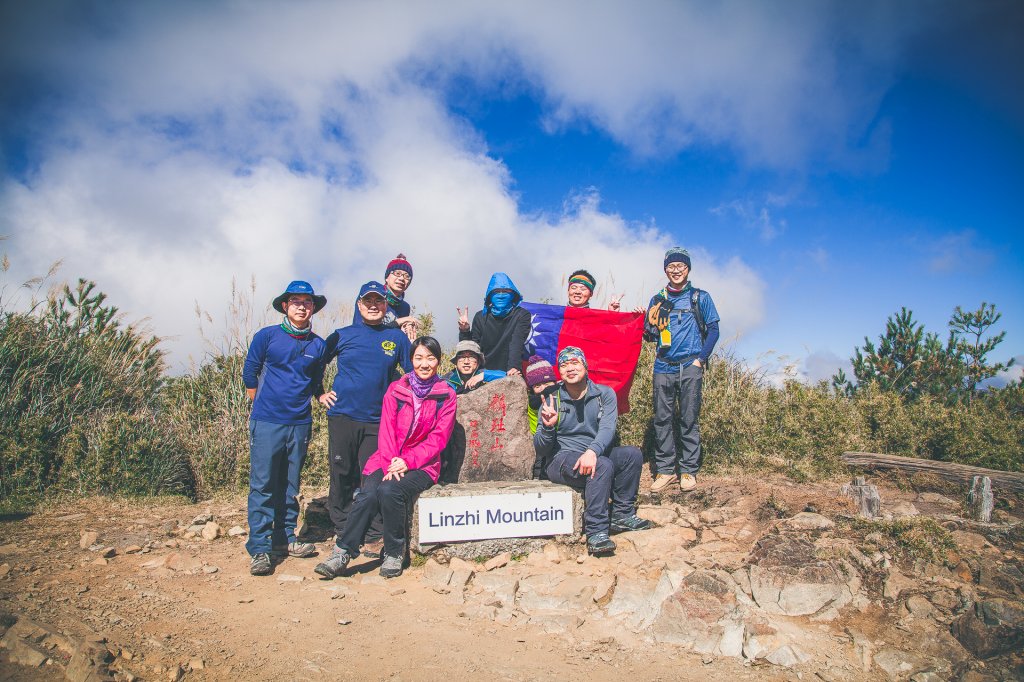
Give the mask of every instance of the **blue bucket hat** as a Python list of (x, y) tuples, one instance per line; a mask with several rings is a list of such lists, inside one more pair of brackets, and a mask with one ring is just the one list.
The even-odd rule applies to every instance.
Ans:
[(278, 296), (273, 300), (272, 307), (282, 312), (286, 312), (284, 305), (291, 295), (300, 294), (309, 295), (313, 298), (314, 304), (314, 313), (318, 312), (326, 305), (327, 301), (326, 297), (322, 295), (315, 295), (312, 285), (305, 281), (297, 280), (291, 282), (283, 293)]

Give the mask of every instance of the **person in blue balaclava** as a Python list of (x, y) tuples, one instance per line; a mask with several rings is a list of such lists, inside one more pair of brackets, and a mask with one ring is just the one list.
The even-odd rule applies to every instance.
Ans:
[(469, 309), (458, 309), (459, 340), (472, 340), (479, 344), (485, 359), (484, 369), (505, 371), (509, 374), (520, 374), (525, 352), (525, 343), (531, 327), (531, 317), (528, 311), (520, 307), (522, 296), (509, 276), (497, 271), (490, 279), (484, 299), (484, 308), (476, 313), (471, 326), (468, 315)]

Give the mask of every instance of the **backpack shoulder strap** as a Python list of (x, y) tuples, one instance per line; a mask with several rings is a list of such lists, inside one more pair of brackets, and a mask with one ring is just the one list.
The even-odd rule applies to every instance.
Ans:
[(700, 304), (699, 297), (701, 290), (693, 287), (691, 294), (691, 307), (701, 338), (702, 342), (706, 340), (708, 332), (707, 327)]

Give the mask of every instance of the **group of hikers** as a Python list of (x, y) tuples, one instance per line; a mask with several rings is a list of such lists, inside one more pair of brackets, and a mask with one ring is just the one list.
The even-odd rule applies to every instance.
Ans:
[[(469, 308), (457, 308), (459, 336), (449, 374), (439, 375), (443, 352), (436, 338), (418, 335), (418, 324), (405, 297), (413, 278), (413, 267), (401, 253), (386, 266), (383, 282), (369, 281), (359, 289), (353, 321), (323, 339), (312, 332), (311, 319), (328, 302), (306, 281), (293, 281), (271, 304), (284, 320), (255, 332), (245, 360), (242, 380), (253, 403), (249, 425), (251, 470), (248, 509), (250, 573), (259, 576), (271, 574), (275, 557), (315, 557), (315, 545), (297, 539), (300, 477), (312, 431), (312, 397), (327, 411), (329, 482), (328, 507), (336, 538), (332, 553), (313, 570), (329, 580), (342, 575), (350, 562), (360, 554), (381, 559), (380, 575), (394, 578), (402, 573), (408, 553), (407, 525), (416, 496), (440, 481), (443, 455), (455, 425), (457, 396), (491, 381), (516, 376), (527, 384), (529, 422), (536, 454), (533, 476), (581, 490), (585, 502), (584, 525), (588, 552), (600, 556), (615, 551), (612, 533), (649, 529), (650, 523), (635, 514), (643, 457), (638, 446), (612, 447), (618, 413), (614, 390), (591, 380), (585, 352), (573, 345), (558, 349), (555, 366), (537, 355), (524, 357), (532, 320), (512, 279), (501, 271), (490, 277), (482, 309), (469, 321)], [(710, 295), (690, 284), (691, 255), (681, 247), (667, 250), (662, 266), (668, 282), (645, 307), (644, 338), (657, 344), (654, 378), (655, 477), (650, 491), (693, 490), (702, 461), (699, 427), (703, 373), (719, 336), (719, 316)], [(568, 278), (567, 307), (589, 307), (597, 281), (587, 270), (577, 270)], [(325, 369), (333, 359), (338, 371), (328, 391), (324, 385)], [(619, 311), (621, 296), (612, 299), (608, 310)], [(680, 431), (680, 448), (676, 449), (675, 427)]]

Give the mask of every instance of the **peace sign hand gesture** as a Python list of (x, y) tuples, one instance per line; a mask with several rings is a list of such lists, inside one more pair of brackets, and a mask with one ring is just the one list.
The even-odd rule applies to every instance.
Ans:
[(555, 400), (554, 396), (542, 396), (542, 403), (539, 414), (540, 419), (543, 425), (548, 428), (552, 428), (556, 426), (558, 421), (558, 413), (555, 404)]
[(468, 306), (464, 309), (460, 308), (457, 305), (458, 324), (460, 331), (470, 331), (470, 324), (468, 314), (469, 309)]
[(608, 307), (609, 311), (619, 311), (621, 306), (621, 300), (625, 297), (625, 293), (620, 294), (616, 295), (613, 294)]

